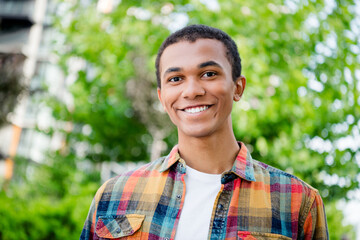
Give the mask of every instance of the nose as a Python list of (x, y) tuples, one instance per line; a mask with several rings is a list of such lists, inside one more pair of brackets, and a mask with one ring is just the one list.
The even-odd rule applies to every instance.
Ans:
[(183, 93), (183, 97), (186, 98), (190, 99), (194, 99), (199, 96), (205, 95), (205, 91), (206, 92), (199, 79), (188, 79), (184, 87)]

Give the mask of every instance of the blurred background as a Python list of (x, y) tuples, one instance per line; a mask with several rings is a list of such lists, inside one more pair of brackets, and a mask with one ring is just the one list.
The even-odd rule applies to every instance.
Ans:
[(276, 0), (270, 1), (216, 0), (163, 1), (141, 0), (0, 0), (0, 239), (78, 239), (92, 199), (99, 185), (111, 177), (166, 154), (177, 141), (176, 130), (162, 110), (156, 95), (155, 58), (161, 42), (172, 32), (188, 24), (205, 24), (222, 29), (232, 36), (238, 45), (247, 84), (242, 100), (234, 105), (233, 122), (237, 139), (246, 143), (254, 158), (294, 174), (318, 189), (324, 199), (331, 239), (360, 239), (360, 13), (360, 2), (353, 0)]

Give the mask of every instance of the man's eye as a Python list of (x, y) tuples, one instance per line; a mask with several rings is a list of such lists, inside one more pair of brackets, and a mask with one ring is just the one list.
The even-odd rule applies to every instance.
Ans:
[(181, 77), (173, 77), (168, 80), (170, 82), (177, 82), (181, 80)]
[(207, 72), (203, 74), (203, 77), (212, 77), (217, 75), (216, 72)]

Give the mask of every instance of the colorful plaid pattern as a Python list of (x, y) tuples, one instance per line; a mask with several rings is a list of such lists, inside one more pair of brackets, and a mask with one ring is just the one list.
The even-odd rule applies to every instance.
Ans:
[[(292, 175), (252, 159), (250, 154), (244, 144), (239, 142), (241, 149), (231, 170), (222, 174), (222, 186), (214, 205), (209, 232), (209, 239), (239, 239), (243, 240), (264, 239), (329, 239), (323, 203), (318, 191)], [(185, 193), (184, 174), (186, 173), (185, 162), (179, 155), (177, 145), (168, 155), (135, 170), (123, 174), (109, 180), (99, 189), (94, 198), (87, 218), (80, 239), (158, 239), (165, 240), (174, 238), (184, 200)], [(196, 211), (193, 219), (196, 221)]]

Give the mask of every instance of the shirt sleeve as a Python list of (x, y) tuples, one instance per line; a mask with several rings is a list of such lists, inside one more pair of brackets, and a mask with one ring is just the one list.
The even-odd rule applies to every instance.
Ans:
[(95, 205), (96, 205), (95, 200), (95, 198), (94, 198), (91, 204), (89, 212), (84, 224), (84, 225), (80, 238), (80, 240), (91, 240), (93, 239), (94, 231), (94, 227), (96, 214), (96, 210)]
[(320, 195), (319, 194), (317, 190), (313, 199), (310, 209), (308, 212), (303, 225), (302, 229), (301, 229), (303, 233), (301, 239), (309, 240), (312, 239), (319, 239), (324, 240), (329, 239), (325, 210), (324, 209), (324, 205)]
[(80, 238), (80, 240), (90, 240), (97, 239), (97, 238), (95, 234), (96, 218), (97, 214), (97, 209), (105, 188), (106, 183), (105, 182), (98, 190), (93, 200), (92, 201), (88, 215), (85, 221), (83, 229)]

